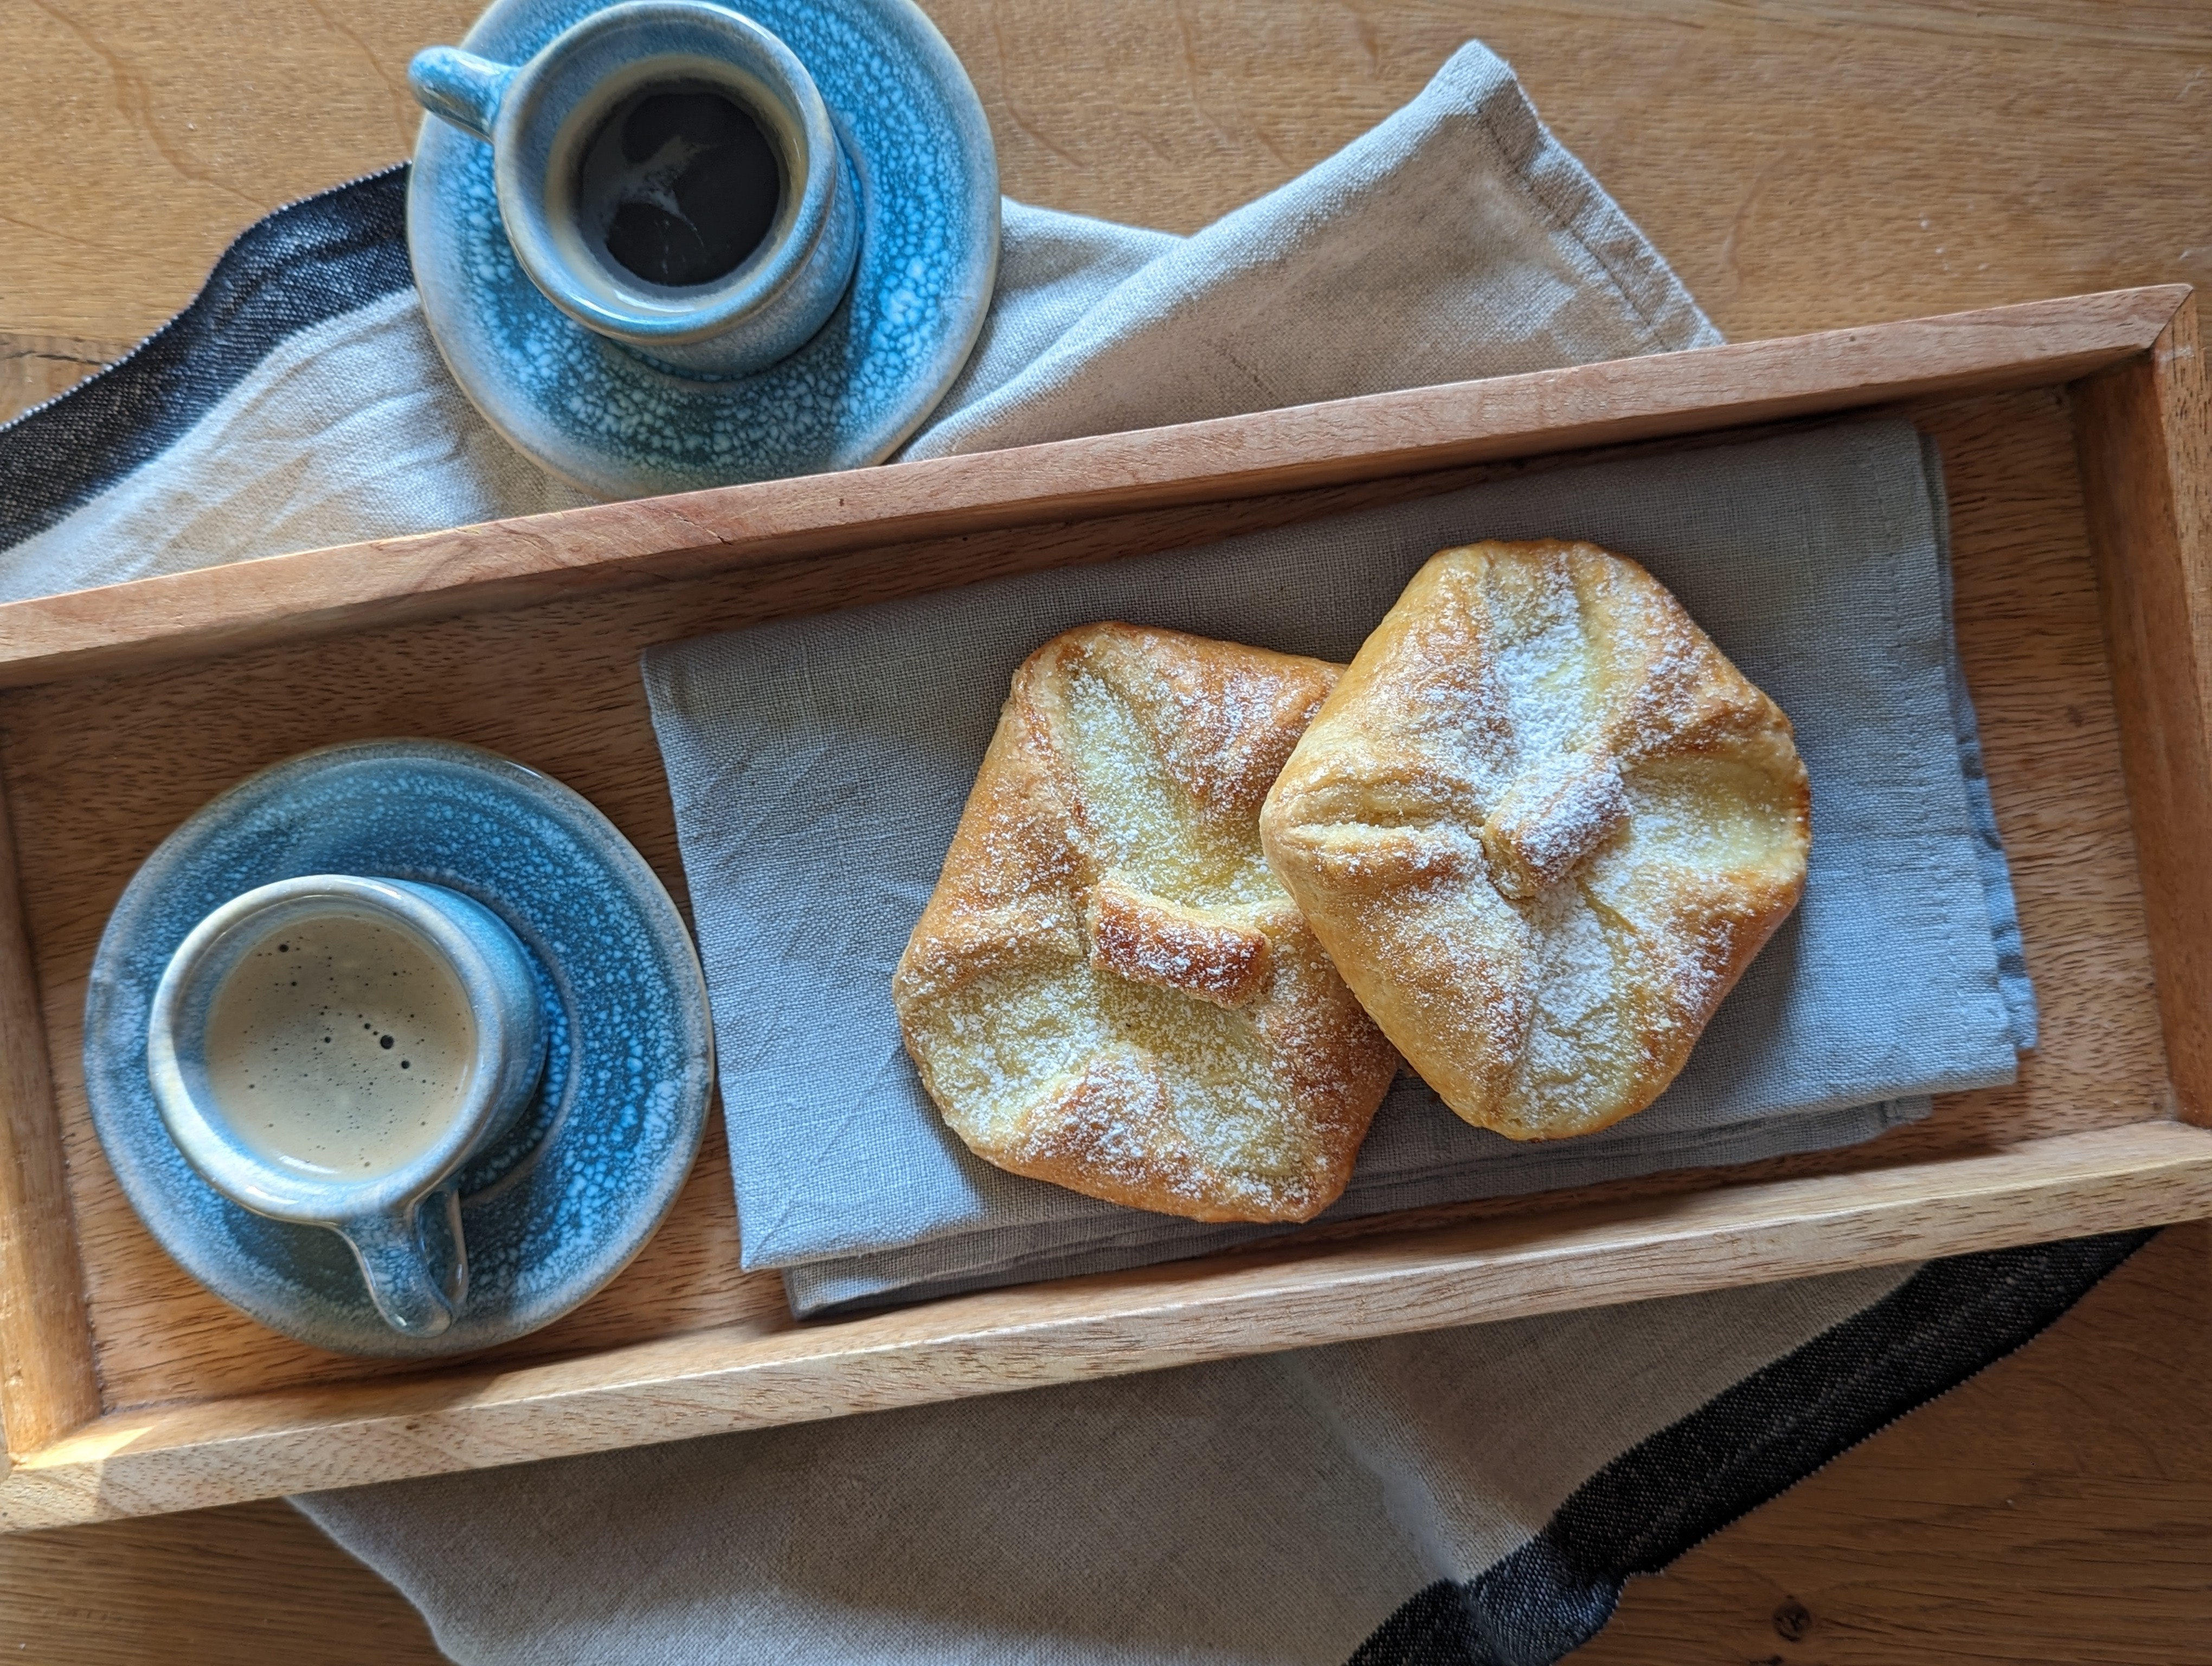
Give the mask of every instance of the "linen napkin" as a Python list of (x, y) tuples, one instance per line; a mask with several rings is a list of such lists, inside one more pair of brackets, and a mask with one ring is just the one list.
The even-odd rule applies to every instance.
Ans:
[(1927, 1112), (1929, 1094), (2009, 1079), (2034, 1024), (2016, 931), (1994, 827), (1961, 763), (1973, 727), (1950, 640), (1938, 463), (1906, 423), (1845, 423), (1771, 439), (1548, 471), (1192, 550), (1006, 580), (915, 599), (772, 624), (652, 650), (644, 658), (714, 1007), (745, 1265), (782, 1268), (797, 1312), (1200, 1253), (1278, 1229), (1207, 1225), (1107, 1204), (982, 1164), (945, 1128), (905, 1055), (889, 995), (890, 970), (933, 886), (1014, 667), (1039, 642), (1072, 624), (1111, 617), (1345, 660), (1431, 552), (1483, 537), (1583, 537), (1643, 559), (1743, 670), (1792, 714), (1814, 789), (1814, 837), (1805, 900), (1717, 1013), (1674, 1085), (1649, 1110), (1595, 1139), (1525, 1146), (1462, 1124), (1415, 1077), (1402, 1075), (1368, 1136), (1349, 1189), (1324, 1220), (1844, 1144)]

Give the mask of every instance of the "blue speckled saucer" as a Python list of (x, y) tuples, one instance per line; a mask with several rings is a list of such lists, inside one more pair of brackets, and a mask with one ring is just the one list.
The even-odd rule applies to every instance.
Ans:
[[(826, 324), (799, 353), (757, 374), (715, 382), (660, 370), (570, 319), (540, 294), (516, 263), (495, 204), (491, 147), (434, 117), (424, 120), (410, 179), (407, 221), (412, 263), (428, 325), (458, 383), (496, 429), (526, 453), (585, 489), (609, 497), (638, 496), (862, 465), (884, 459), (917, 429), (950, 387), (978, 337), (996, 277), (1000, 224), (996, 156), (981, 105), (956, 55), (912, 0), (739, 0), (736, 9), (783, 40), (814, 76), (859, 181), (861, 240), (852, 289)], [(609, 0), (495, 0), (461, 43), (470, 52), (517, 64)]]
[[(704, 979), (681, 917), (649, 866), (593, 806), (555, 781), (489, 752), (449, 743), (410, 740), (346, 744), (298, 756), (252, 777), (199, 811), (154, 851), (121, 896), (90, 972), (84, 1067), (94, 1128), (126, 1195), (154, 1236), (194, 1278), (260, 1322), (313, 1346), (347, 1353), (408, 1358), (449, 1355), (507, 1341), (558, 1318), (608, 1283), (642, 1247), (671, 1206), (699, 1147), (713, 1071)], [(344, 873), (434, 882), (467, 893), (505, 918), (532, 956), (550, 1020), (549, 1061), (537, 1097), (501, 1146), (473, 1159), (460, 1178), (471, 1285), (452, 1328), (434, 1337), (401, 1335), (378, 1317), (347, 1246), (331, 1231), (261, 1218), (220, 1196), (189, 1167), (167, 1135), (146, 1076), (149, 1007), (164, 966), (191, 927), (221, 903), (268, 881), (314, 873)]]

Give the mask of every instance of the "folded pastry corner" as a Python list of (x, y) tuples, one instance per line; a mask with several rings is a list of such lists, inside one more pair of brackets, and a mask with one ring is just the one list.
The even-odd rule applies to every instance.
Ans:
[(1486, 543), (1439, 552), (1422, 569), (1358, 654), (1282, 770), (1260, 818), (1265, 853), (1346, 982), (1408, 1061), (1464, 1121), (1524, 1140), (1587, 1134), (1643, 1110), (1674, 1079), (1719, 1003), (1797, 903), (1810, 844), (1810, 787), (1786, 716), (1730, 663), (1668, 590), (1636, 562), (1584, 543)]
[(1208, 1221), (1297, 1221), (1312, 1218), (1343, 1192), (1360, 1141), (1397, 1068), (1396, 1055), (1346, 988), (1261, 852), (1256, 818), (1269, 786), (1339, 676), (1326, 662), (1111, 622), (1068, 631), (1040, 648), (1018, 669), (939, 881), (900, 960), (892, 990), (908, 1048), (947, 1124), (985, 1161), (1117, 1203)]

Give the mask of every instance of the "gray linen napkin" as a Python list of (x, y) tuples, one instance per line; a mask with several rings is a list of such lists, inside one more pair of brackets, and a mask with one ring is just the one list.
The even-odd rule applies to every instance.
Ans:
[(2008, 1006), (1997, 940), (2012, 904), (1960, 762), (1972, 710), (1955, 687), (1932, 459), (1909, 423), (1850, 423), (1746, 443), (1548, 471), (1196, 550), (999, 581), (928, 597), (769, 625), (651, 650), (644, 658), (713, 1002), (745, 1265), (782, 1268), (798, 1311), (1196, 1254), (1273, 1229), (1200, 1225), (1107, 1204), (982, 1164), (944, 1127), (905, 1055), (888, 994), (890, 970), (932, 888), (1014, 667), (1036, 644), (1073, 623), (1115, 617), (1341, 660), (1347, 658), (1435, 549), (1484, 537), (1580, 536), (1638, 556), (1793, 718), (1814, 787), (1815, 836), (1805, 901), (1723, 1007), (1676, 1082), (1650, 1110), (1594, 1140), (1526, 1146), (1463, 1125), (1410, 1075), (1384, 1104), (1332, 1219), (1847, 1143), (1926, 1111), (1928, 1094), (2010, 1079), (2033, 1020), (2023, 979)]
[(1468, 43), (1404, 109), (1296, 179), (1183, 240), (1069, 216), (1027, 221), (1012, 242), (986, 333), (960, 382), (907, 455), (935, 456), (1200, 419), (1376, 392), (1712, 344), (1722, 340), (1650, 244), (1540, 121), (1507, 65), (1478, 43)]

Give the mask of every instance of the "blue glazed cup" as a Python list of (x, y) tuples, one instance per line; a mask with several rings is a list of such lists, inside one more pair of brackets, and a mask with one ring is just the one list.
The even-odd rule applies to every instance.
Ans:
[[(426, 48), (410, 64), (410, 86), (426, 109), (491, 144), (498, 210), (520, 265), (549, 301), (579, 323), (678, 374), (723, 378), (757, 371), (795, 352), (823, 325), (850, 285), (860, 242), (858, 189), (821, 95), (804, 65), (779, 39), (738, 13), (699, 0), (627, 0), (576, 22), (520, 66), (497, 63), (453, 47)], [(657, 88), (711, 91), (750, 116), (775, 155), (781, 192), (761, 242), (730, 271), (701, 283), (665, 283), (638, 275), (609, 253), (605, 202), (593, 197), (586, 177), (610, 121)], [(633, 192), (680, 218), (684, 211), (650, 164), (641, 165)], [(680, 149), (665, 168), (681, 167)]]
[[(468, 1267), (454, 1178), (468, 1159), (509, 1130), (531, 1098), (546, 1060), (547, 1025), (526, 950), (502, 921), (468, 897), (434, 885), (340, 875), (313, 875), (270, 883), (232, 899), (204, 919), (175, 950), (155, 990), (149, 1022), (148, 1073), (155, 1100), (170, 1135), (186, 1160), (212, 1187), (244, 1207), (275, 1219), (327, 1227), (349, 1243), (379, 1313), (398, 1332), (428, 1337), (446, 1331), (466, 1295)], [(239, 1134), (213, 1087), (208, 1051), (210, 1009), (228, 976), (273, 936), (337, 915), (362, 919), (400, 933), (452, 974), (474, 1023), (474, 1050), (457, 1094), (428, 1144), (407, 1161), (361, 1178), (264, 1155)]]

